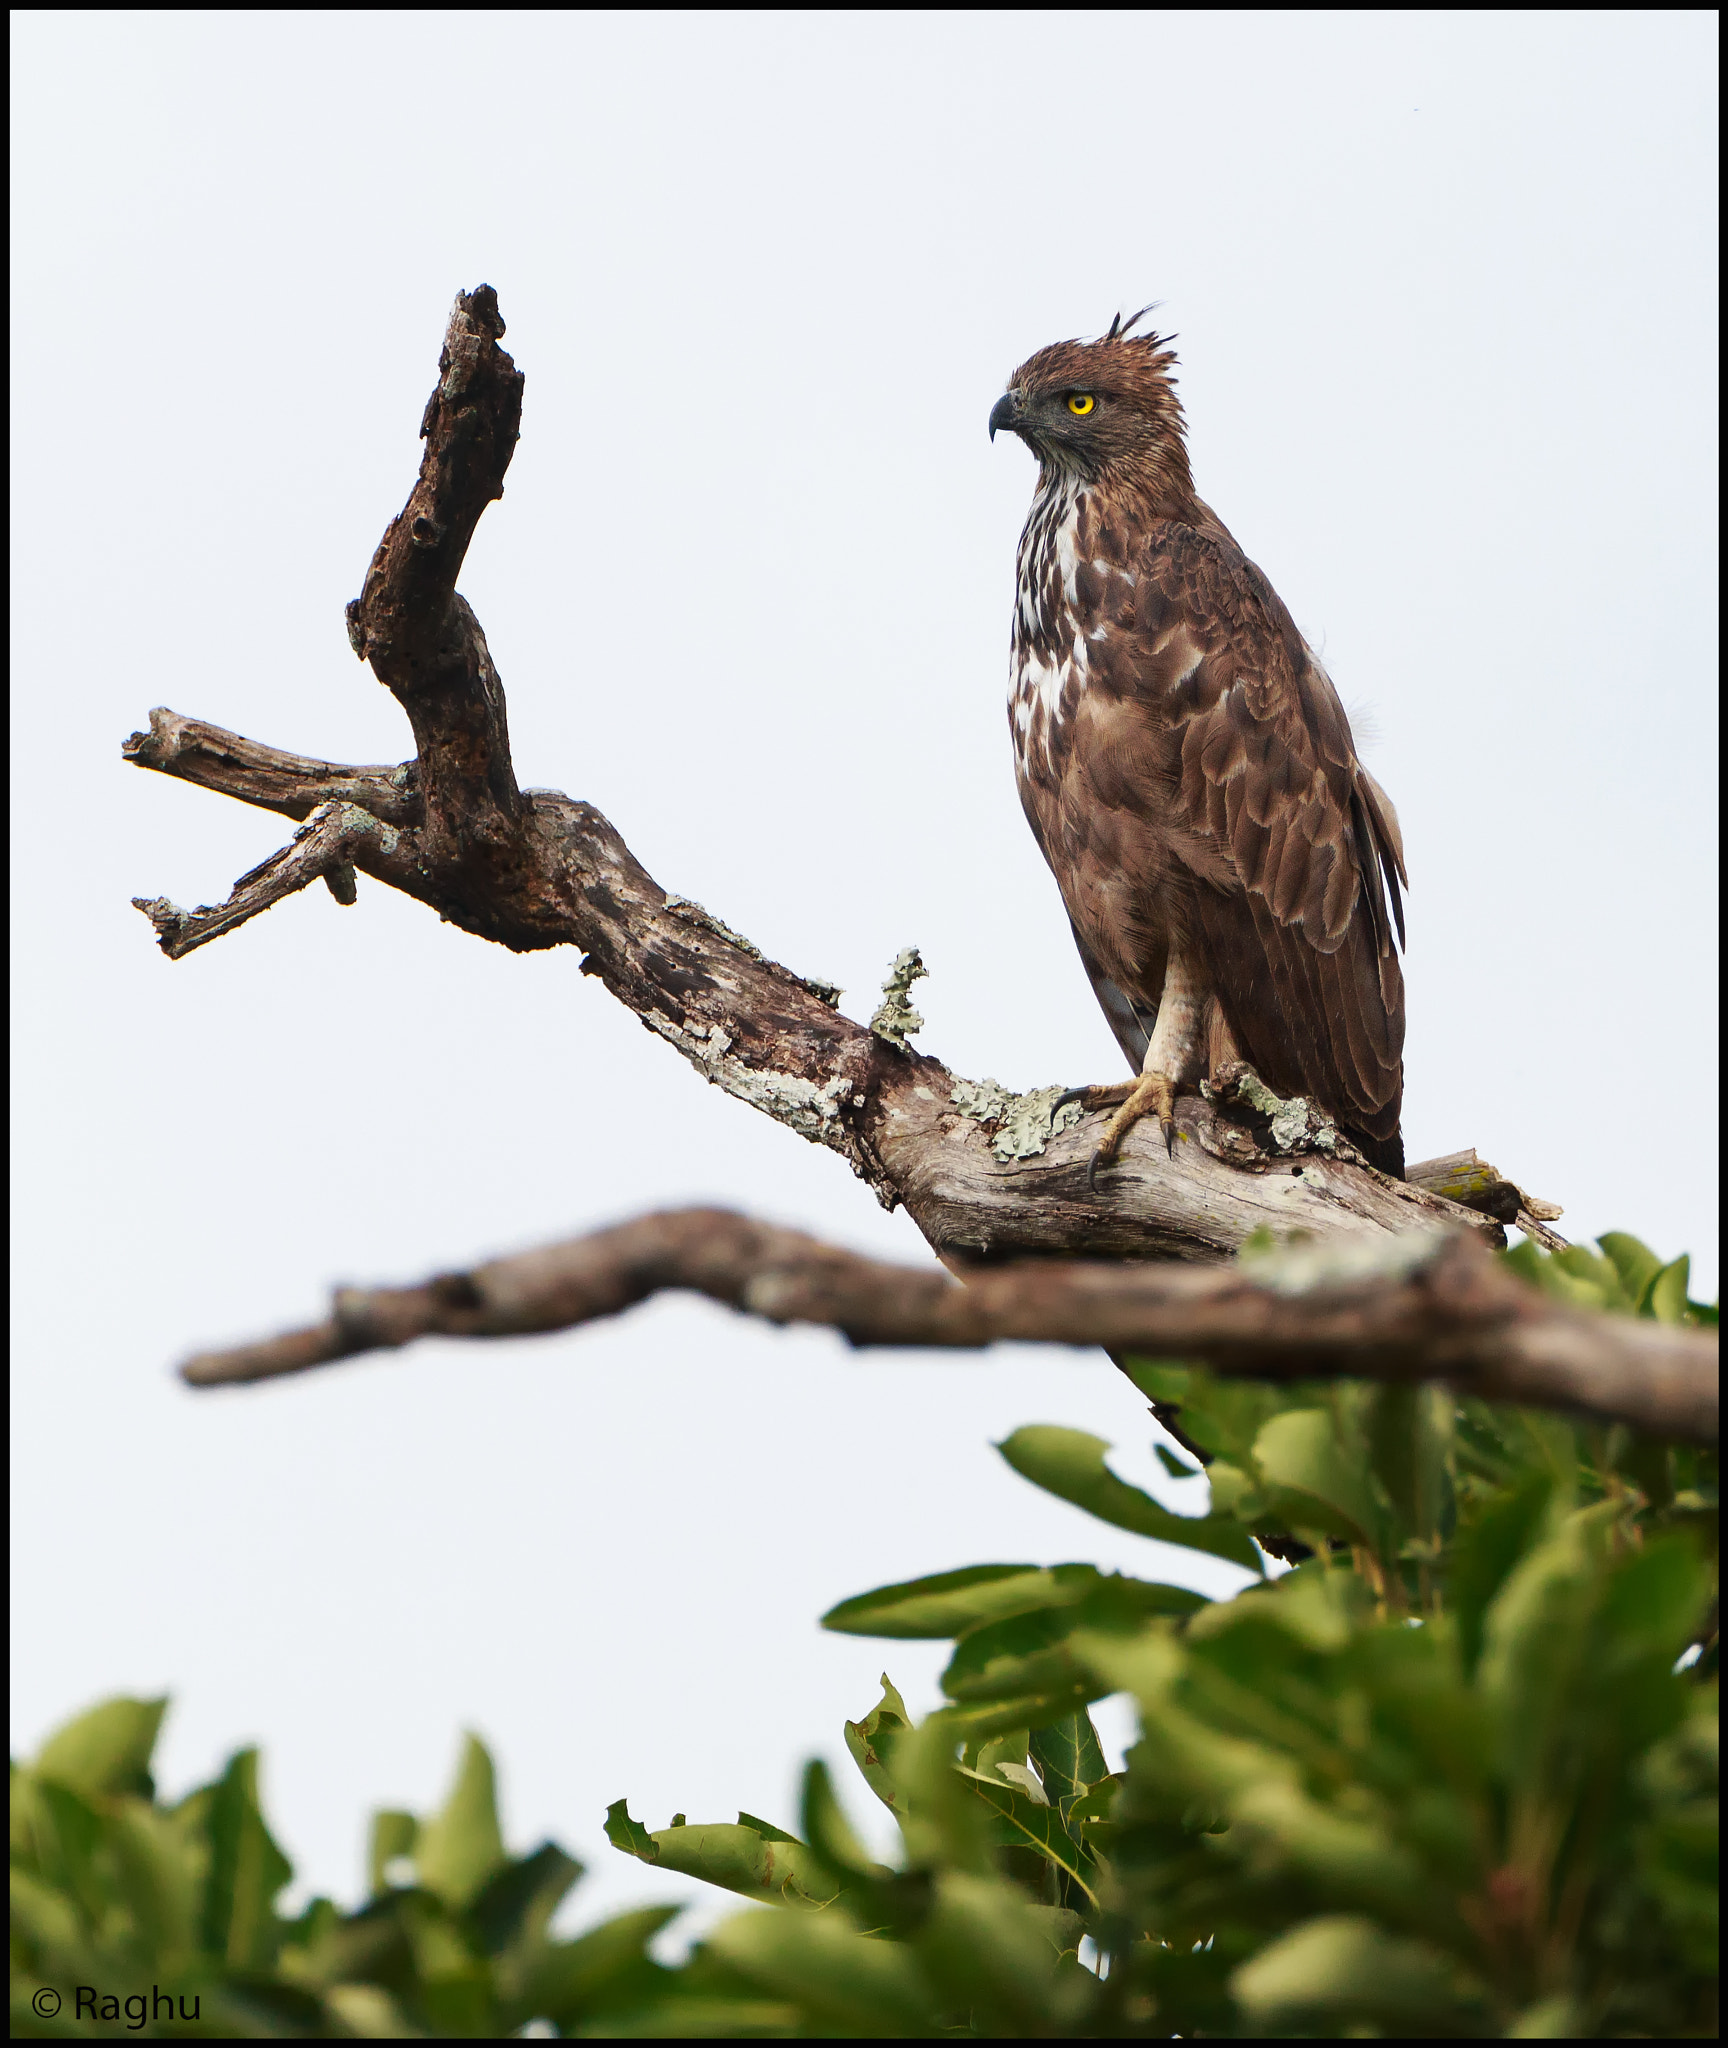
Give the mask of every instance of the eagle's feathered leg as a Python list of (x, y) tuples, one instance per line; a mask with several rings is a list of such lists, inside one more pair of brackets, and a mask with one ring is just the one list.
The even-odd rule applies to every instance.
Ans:
[(1110, 1099), (1120, 1103), (1103, 1132), (1091, 1163), (1088, 1177), (1094, 1186), (1098, 1169), (1114, 1162), (1129, 1130), (1149, 1113), (1155, 1113), (1162, 1128), (1168, 1153), (1173, 1156), (1176, 1133), (1174, 1106), (1179, 1087), (1194, 1085), (1207, 1069), (1212, 1008), (1210, 988), (1178, 947), (1172, 943), (1155, 1023), (1143, 1059), (1141, 1075), (1119, 1095), (1116, 1088), (1088, 1089), (1085, 1096), (1088, 1107), (1101, 1107)]

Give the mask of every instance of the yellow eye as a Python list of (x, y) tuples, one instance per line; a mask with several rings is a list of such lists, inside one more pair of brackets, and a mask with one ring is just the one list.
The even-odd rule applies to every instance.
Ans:
[(1068, 409), (1075, 416), (1084, 417), (1094, 409), (1095, 399), (1092, 394), (1074, 393), (1067, 398)]

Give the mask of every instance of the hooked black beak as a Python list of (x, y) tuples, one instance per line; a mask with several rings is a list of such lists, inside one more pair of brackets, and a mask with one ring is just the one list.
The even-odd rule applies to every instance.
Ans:
[(1014, 392), (1004, 394), (996, 403), (991, 412), (988, 424), (992, 443), (998, 430), (1017, 431), (1018, 402)]

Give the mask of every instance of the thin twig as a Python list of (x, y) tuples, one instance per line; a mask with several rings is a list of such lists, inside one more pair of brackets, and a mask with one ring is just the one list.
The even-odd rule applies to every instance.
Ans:
[(401, 834), (353, 804), (334, 799), (320, 806), (288, 845), (238, 879), (225, 903), (186, 911), (165, 898), (132, 900), (150, 919), (164, 953), (176, 960), (228, 932), (314, 881), (325, 879), (340, 902), (350, 905), (355, 901), (352, 870), (358, 862), (389, 861), (398, 851)]
[(149, 731), (134, 732), (122, 746), (123, 759), (291, 818), (304, 821), (323, 802), (347, 800), (383, 822), (406, 828), (420, 823), (422, 808), (417, 792), (416, 764), (352, 766), (302, 756), (264, 745), (203, 721), (186, 718), (163, 706), (151, 710)]

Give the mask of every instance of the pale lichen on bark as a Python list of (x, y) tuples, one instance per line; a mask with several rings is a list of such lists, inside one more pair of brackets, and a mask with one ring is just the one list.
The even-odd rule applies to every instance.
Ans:
[(1268, 1119), (1274, 1151), (1287, 1156), (1314, 1149), (1337, 1157), (1341, 1143), (1335, 1126), (1304, 1097), (1281, 1098), (1264, 1083), (1252, 1067), (1245, 1062), (1230, 1067), (1227, 1080), (1215, 1089), (1209, 1080), (1201, 1082), (1201, 1093), (1206, 1100), (1235, 1100)]
[(903, 949), (896, 957), (882, 986), (883, 999), (872, 1016), (869, 1028), (874, 1035), (891, 1044), (904, 1047), (910, 1036), (923, 1028), (925, 1019), (910, 1003), (908, 992), (915, 981), (928, 975), (916, 946)]
[(1005, 1165), (1044, 1154), (1052, 1137), (1078, 1125), (1084, 1118), (1079, 1102), (1060, 1102), (1065, 1091), (1060, 1084), (1018, 1095), (1012, 1093), (988, 1076), (981, 1084), (958, 1079), (949, 1098), (963, 1115), (998, 1126), (992, 1139), (992, 1151)]
[(732, 1052), (733, 1038), (721, 1025), (687, 1027), (656, 1011), (644, 1015), (643, 1022), (677, 1048), (706, 1079), (737, 1099), (774, 1118), (807, 1139), (845, 1151), (838, 1115), (854, 1085), (845, 1074), (835, 1075), (820, 1086), (799, 1075), (749, 1065)]
[(728, 941), (752, 959), (760, 960), (764, 957), (754, 944), (695, 900), (673, 893), (667, 893), (662, 907), (666, 912), (681, 916)]
[(1406, 1280), (1434, 1263), (1450, 1244), (1452, 1234), (1440, 1227), (1419, 1225), (1400, 1235), (1317, 1239), (1299, 1231), (1283, 1242), (1262, 1242), (1259, 1232), (1245, 1243), (1239, 1256), (1240, 1263), (1256, 1284), (1284, 1296), (1299, 1296), (1327, 1288)]
[(1422, 1184), (1431, 1192), (1464, 1205), (1477, 1206), (1502, 1194), (1516, 1199), (1516, 1204), (1533, 1220), (1545, 1224), (1558, 1219), (1565, 1213), (1561, 1205), (1534, 1196), (1502, 1176), (1497, 1168), (1481, 1158), (1473, 1147), (1426, 1163), (1421, 1168)]

